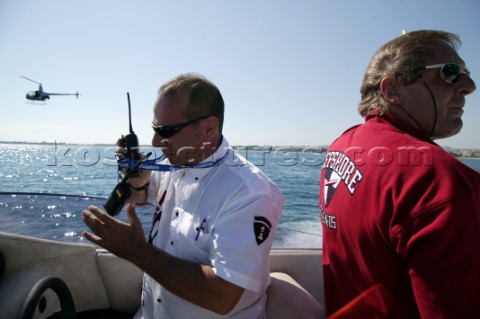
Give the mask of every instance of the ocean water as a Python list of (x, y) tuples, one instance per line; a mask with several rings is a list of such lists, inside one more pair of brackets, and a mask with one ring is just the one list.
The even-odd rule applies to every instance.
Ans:
[[(103, 207), (105, 200), (118, 181), (118, 172), (114, 155), (116, 148), (111, 146), (43, 145), (21, 144), (0, 144), (0, 231), (15, 233), (62, 241), (88, 243), (80, 233), (88, 229), (81, 220), (81, 211), (92, 205)], [(285, 197), (285, 206), (275, 238), (274, 247), (297, 247), (314, 248), (321, 247), (321, 228), (318, 203), (320, 169), (323, 162), (323, 154), (308, 151), (300, 152), (277, 148), (270, 151), (260, 151), (253, 148), (239, 148), (236, 150), (261, 169), (278, 185)], [(137, 208), (137, 212), (144, 225), (145, 232), (149, 230), (153, 207), (147, 206), (142, 208)], [(480, 159), (461, 159), (464, 163), (480, 172)], [(152, 151), (154, 156), (160, 156), (159, 150), (146, 147), (143, 151)], [(118, 218), (126, 222), (125, 213), (121, 212)]]
[[(31, 144), (0, 144), (0, 230), (20, 234), (61, 241), (90, 243), (80, 234), (87, 228), (81, 220), (81, 211), (92, 205), (103, 207), (105, 200), (118, 181), (118, 172), (114, 155), (116, 148), (111, 146), (44, 145)], [(321, 247), (321, 225), (319, 220), (318, 197), (320, 168), (323, 162), (323, 154), (307, 152), (293, 152), (278, 148), (270, 151), (259, 151), (252, 148), (240, 148), (236, 150), (261, 169), (278, 185), (285, 197), (285, 206), (275, 238), (274, 247)], [(148, 206), (136, 209), (144, 225), (145, 233), (149, 229), (152, 216), (153, 206)], [(161, 156), (158, 149), (144, 148), (143, 152), (152, 151), (155, 157)], [(122, 220), (127, 221), (123, 211), (118, 217)]]

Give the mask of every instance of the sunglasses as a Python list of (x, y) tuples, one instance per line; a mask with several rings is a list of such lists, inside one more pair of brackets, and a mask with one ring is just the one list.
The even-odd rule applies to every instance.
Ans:
[(440, 74), (442, 79), (446, 82), (450, 84), (456, 83), (459, 79), (462, 74), (467, 74), (465, 75), (470, 76), (470, 72), (466, 69), (464, 69), (461, 65), (453, 63), (445, 63), (443, 64), (438, 64), (425, 66), (425, 70), (426, 69), (440, 68)]
[(212, 115), (206, 115), (179, 124), (168, 126), (155, 126), (152, 122), (152, 127), (154, 131), (162, 137), (165, 138), (169, 138), (173, 136), (177, 133), (183, 128), (207, 118), (211, 116)]

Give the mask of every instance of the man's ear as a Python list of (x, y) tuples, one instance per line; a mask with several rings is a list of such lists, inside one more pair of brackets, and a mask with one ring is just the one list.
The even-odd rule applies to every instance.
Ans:
[(402, 88), (400, 84), (397, 80), (392, 77), (389, 77), (389, 76), (382, 79), (380, 84), (380, 88), (384, 99), (386, 101), (390, 104), (397, 105), (402, 105), (404, 101), (403, 99)]
[(205, 135), (206, 133), (207, 140), (213, 140), (215, 137), (217, 133), (218, 129), (218, 119), (214, 116), (210, 116), (204, 120), (203, 127)]

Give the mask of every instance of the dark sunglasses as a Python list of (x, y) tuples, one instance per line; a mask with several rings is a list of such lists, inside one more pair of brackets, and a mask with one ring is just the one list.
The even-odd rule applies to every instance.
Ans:
[(459, 79), (462, 74), (467, 74), (465, 75), (470, 76), (470, 72), (466, 69), (464, 69), (461, 65), (453, 63), (446, 63), (444, 64), (438, 64), (425, 66), (425, 70), (426, 69), (440, 68), (440, 74), (442, 79), (446, 82), (450, 84), (456, 83)]
[(177, 133), (183, 128), (187, 126), (207, 118), (211, 116), (212, 115), (206, 115), (179, 124), (168, 126), (155, 126), (152, 122), (152, 127), (154, 131), (162, 137), (165, 138), (169, 138), (173, 136)]

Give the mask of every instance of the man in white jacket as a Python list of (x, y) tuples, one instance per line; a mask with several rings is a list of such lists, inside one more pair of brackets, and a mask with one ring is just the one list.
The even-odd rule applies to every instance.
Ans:
[(161, 147), (165, 157), (159, 164), (165, 170), (159, 171), (142, 171), (139, 177), (129, 179), (133, 194), (130, 202), (155, 202), (155, 211), (150, 234), (146, 240), (133, 203), (127, 207), (128, 225), (112, 217), (94, 206), (83, 212), (83, 220), (95, 234), (85, 232), (84, 236), (90, 241), (135, 264), (145, 272), (141, 306), (135, 318), (265, 318), (266, 291), (270, 283), (268, 257), (283, 208), (284, 198), (275, 184), (255, 166), (233, 151), (222, 134), (224, 107), (223, 99), (217, 87), (199, 74), (183, 74), (169, 81), (161, 87), (154, 108), (153, 128), (155, 132), (152, 141), (153, 147)]

